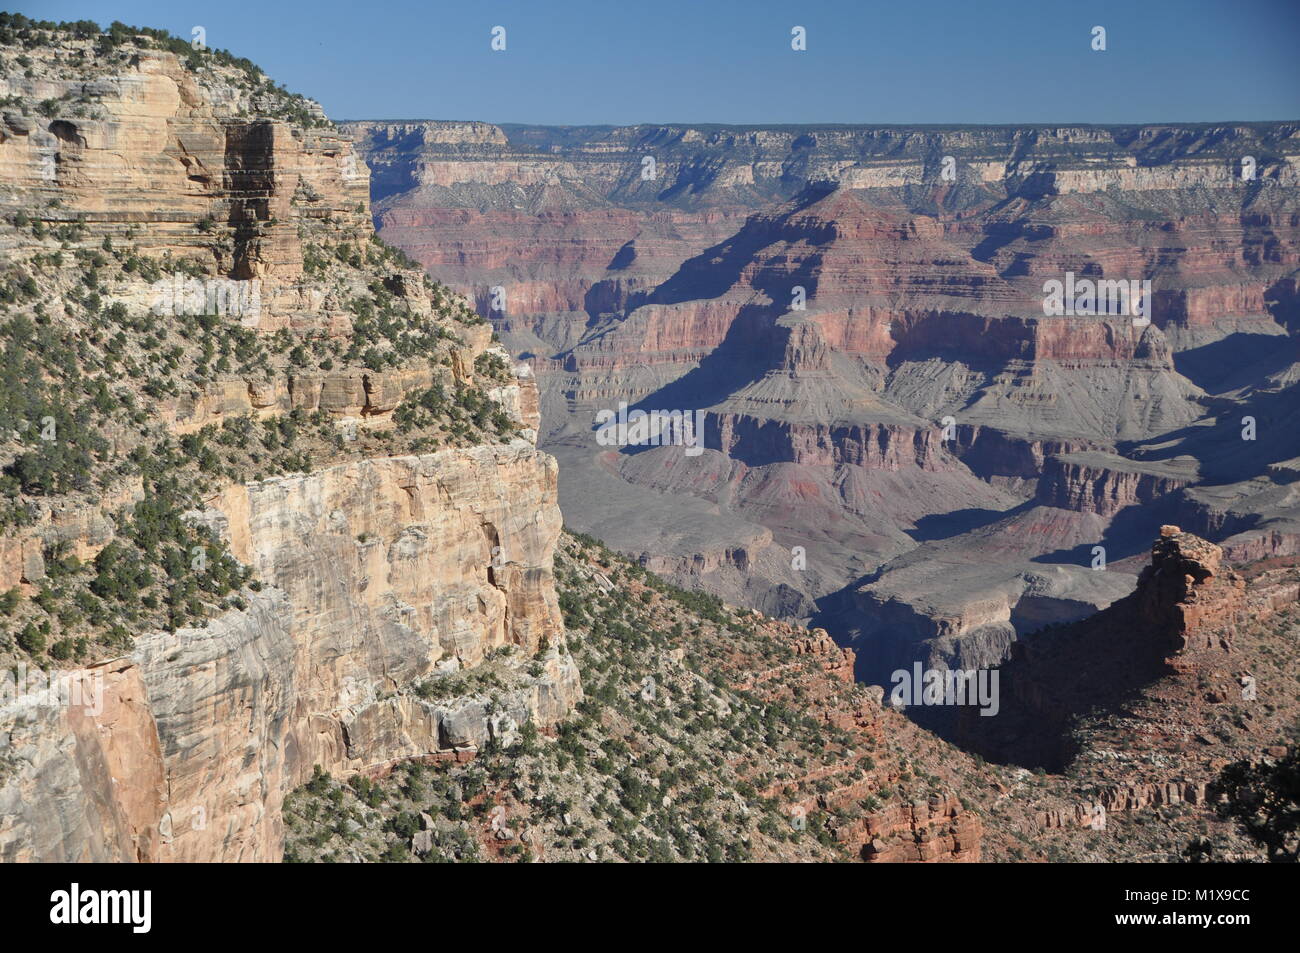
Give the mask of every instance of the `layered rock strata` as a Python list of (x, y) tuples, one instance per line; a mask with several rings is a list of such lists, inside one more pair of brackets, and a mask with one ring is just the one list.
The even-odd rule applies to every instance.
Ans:
[[(551, 579), (551, 559), (560, 527), (553, 462), (522, 442), (513, 446), (366, 461), (228, 489), (206, 516), (231, 539), (235, 553), (257, 568), (263, 589), (244, 593), (248, 605), (201, 628), (147, 635), (129, 657), (59, 677), (101, 687), (79, 706), (58, 695), (21, 695), (5, 702), (0, 853), (8, 860), (276, 860), (284, 840), (278, 809), (285, 792), (309, 778), (314, 764), (341, 773), (372, 770), (393, 760), (475, 749), (492, 738), (509, 740), (524, 722), (552, 726), (582, 697), (577, 669), (563, 649), (563, 631)], [(440, 701), (421, 694), (422, 682), (487, 665), (503, 687)], [(533, 655), (541, 665), (524, 670)]]

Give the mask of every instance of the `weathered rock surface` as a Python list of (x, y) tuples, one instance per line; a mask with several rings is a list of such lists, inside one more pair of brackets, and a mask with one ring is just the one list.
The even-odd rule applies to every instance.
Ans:
[[(976, 746), (995, 757), (1058, 768), (1088, 754), (1081, 744), (1107, 745), (1147, 718), (1159, 722), (1138, 730), (1143, 737), (1172, 756), (1190, 774), (1158, 781), (1205, 779), (1211, 766), (1197, 755), (1195, 723), (1216, 706), (1243, 697), (1241, 675), (1252, 670), (1241, 641), (1248, 629), (1267, 628), (1276, 613), (1294, 609), (1299, 591), (1292, 570), (1257, 575), (1250, 583), (1224, 562), (1222, 548), (1167, 524), (1152, 547), (1150, 564), (1141, 571), (1135, 591), (1089, 619), (1015, 643), (1001, 674), (1008, 708), (998, 719), (963, 718), (962, 726)], [(1143, 801), (1139, 794), (1114, 795), (1108, 805)], [(1265, 649), (1272, 665), (1278, 662), (1277, 646)], [(1294, 651), (1294, 644), (1285, 645), (1283, 655)], [(1282, 684), (1270, 688), (1285, 693)]]
[[(208, 259), (218, 250), (193, 223), (205, 219), (234, 230), (234, 255), (216, 263), (219, 272), (236, 279), (264, 279), (263, 296), (293, 295), (292, 280), (302, 275), (302, 251), (296, 221), (300, 216), (330, 218), (338, 224), (340, 237), (359, 238), (368, 233), (368, 177), (365, 165), (356, 159), (348, 139), (333, 128), (295, 125), (258, 112), (254, 93), (219, 74), (197, 74), (185, 68), (175, 54), (157, 49), (124, 50), (118, 69), (93, 77), (28, 79), (16, 72), (6, 77), (7, 93), (34, 100), (58, 100), (66, 94), (95, 104), (82, 116), (34, 119), (26, 129), (0, 124), (0, 204), (27, 209), (57, 197), (73, 221), (79, 213), (92, 226), (123, 241), (131, 225), (150, 224), (135, 240), (142, 252)], [(68, 39), (58, 46), (31, 52), (50, 61), (92, 51), (96, 41)], [(309, 302), (301, 302), (300, 311), (310, 314)]]
[[(91, 670), (103, 677), (102, 715), (22, 696), (6, 705), (0, 776), (0, 857), (14, 859), (275, 860), (284, 841), (278, 805), (286, 792), (309, 777), (314, 764), (342, 773), (374, 769), (395, 760), (475, 748), (524, 724), (553, 725), (582, 697), (577, 668), (563, 649), (563, 630), (551, 578), (551, 558), (560, 528), (554, 461), (521, 441), (512, 445), (369, 461), (227, 489), (208, 515), (266, 585), (260, 592), (246, 591), (247, 609), (229, 612), (206, 627), (141, 637), (132, 656)], [(509, 646), (521, 663), (500, 662), (505, 690), (440, 701), (426, 700), (416, 689), (424, 679), (478, 666)], [(521, 664), (534, 654), (543, 662), (540, 674), (525, 673)]]

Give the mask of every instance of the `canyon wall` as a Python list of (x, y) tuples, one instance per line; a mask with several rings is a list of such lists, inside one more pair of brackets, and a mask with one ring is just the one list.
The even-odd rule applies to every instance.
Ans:
[[(6, 282), (25, 279), (38, 289), (35, 317), (81, 341), (93, 375), (115, 366), (90, 347), (128, 356), (132, 367), (106, 376), (98, 425), (107, 441), (85, 486), (58, 494), (37, 486), (19, 497), (25, 513), (0, 533), (0, 584), (34, 632), (85, 624), (84, 615), (41, 608), (71, 584), (94, 586), (101, 552), (132, 552), (131, 525), (205, 453), (209, 463), (189, 482), (185, 523), (211, 531), (213, 543), (172, 565), (171, 580), (211, 560), (233, 560), (245, 581), (224, 600), (200, 591), (191, 601), (201, 620), (163, 630), (138, 621), (110, 645), (94, 630), (59, 656), (0, 634), (4, 668), (21, 676), (0, 684), (0, 859), (7, 861), (277, 861), (284, 845), (281, 802), (319, 766), (344, 777), (412, 758), (469, 758), (487, 743), (510, 743), (526, 722), (545, 729), (563, 719), (583, 696), (555, 594), (551, 562), (561, 529), (556, 461), (537, 449), (538, 391), (465, 304), (372, 240), (367, 167), (315, 103), (285, 93), (248, 64), (161, 48), (155, 36), (62, 37), (31, 48), (32, 68), (3, 79), (8, 101), (0, 128), (0, 199)], [(205, 310), (203, 283), (256, 281), (260, 298), (243, 313)], [(276, 470), (268, 450), (297, 439), (301, 455)], [(251, 453), (251, 469), (221, 464), (213, 447)], [(162, 481), (146, 465), (159, 454), (174, 454)], [(158, 310), (159, 281), (179, 292), (173, 305)], [(206, 354), (193, 339), (215, 328), (223, 335)], [(21, 451), (5, 428), (5, 473)], [(155, 336), (176, 346), (155, 363)], [(156, 577), (137, 571), (129, 585), (148, 587)], [(100, 598), (86, 591), (80, 604), (100, 610)]]
[[(538, 375), (542, 445), (562, 461), (561, 503), (571, 524), (688, 584), (797, 619), (813, 618), (859, 650), (860, 668), (931, 657), (996, 662), (1018, 636), (1095, 612), (1133, 588), (1134, 572), (1093, 573), (1097, 546), (1111, 565), (1138, 558), (1161, 522), (1175, 517), (1252, 558), (1296, 551), (1300, 505), (1281, 466), (1297, 456), (1298, 303), (1300, 127), (1293, 123), (937, 129), (849, 127), (544, 127), (369, 121), (346, 124), (373, 169), (379, 232), (461, 290)], [(594, 416), (620, 406), (698, 412), (703, 450), (597, 444)], [(1137, 282), (1130, 310), (1046, 307), (1048, 282)], [(1248, 417), (1268, 438), (1241, 436)]]
[[(582, 697), (576, 666), (560, 649), (564, 637), (551, 579), (551, 559), (560, 528), (554, 463), (523, 443), (511, 447), (371, 461), (229, 489), (207, 515), (231, 538), (236, 553), (256, 567), (265, 587), (244, 593), (248, 608), (228, 613), (206, 627), (145, 636), (131, 656), (60, 677), (85, 680), (87, 703), (69, 705), (62, 696), (19, 696), (1, 708), (7, 732), (0, 853), (7, 860), (277, 860), (283, 839), (278, 807), (286, 792), (309, 778), (314, 765), (346, 774), (406, 758), (471, 751), (493, 739), (509, 739), (525, 721), (552, 726)], [(481, 665), (493, 659), (505, 689), (441, 701), (424, 700), (417, 689), (424, 679)], [(534, 654), (542, 661), (536, 672), (523, 671)]]
[[(963, 711), (961, 738), (991, 757), (1059, 770), (1072, 764), (1115, 782), (1119, 776), (1096, 751), (1122, 745), (1134, 774), (1102, 794), (1106, 810), (1135, 810), (1158, 803), (1204, 802), (1205, 783), (1230, 757), (1227, 733), (1216, 743), (1208, 726), (1221, 719), (1227, 705), (1256, 702), (1258, 687), (1280, 675), (1282, 682), (1268, 685), (1268, 695), (1289, 711), (1295, 698), (1286, 686), (1287, 658), (1294, 652), (1293, 617), (1299, 595), (1294, 568), (1269, 569), (1266, 562), (1245, 575), (1228, 565), (1221, 547), (1167, 524), (1151, 548), (1151, 561), (1140, 573), (1135, 591), (1089, 619), (1017, 642), (1001, 672), (1006, 716), (988, 720)], [(1247, 734), (1269, 743), (1273, 726), (1257, 723), (1258, 713), (1246, 719)], [(1164, 759), (1141, 756), (1146, 749), (1163, 751), (1182, 774), (1171, 774)], [(1243, 756), (1249, 756), (1250, 739), (1231, 739)], [(1269, 721), (1284, 725), (1285, 713), (1269, 711)], [(1164, 794), (1164, 785), (1178, 785), (1176, 795)]]

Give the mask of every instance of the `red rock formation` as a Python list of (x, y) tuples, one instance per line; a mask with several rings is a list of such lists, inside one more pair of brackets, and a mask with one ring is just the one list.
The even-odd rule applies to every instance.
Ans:
[(822, 670), (832, 677), (849, 684), (854, 684), (854, 666), (855, 656), (852, 650), (837, 645), (824, 629), (816, 628), (811, 630), (808, 636), (795, 642), (794, 650), (797, 657), (815, 657), (820, 659)]
[(1107, 460), (1100, 455), (1077, 454), (1048, 457), (1038, 483), (1035, 499), (1046, 505), (1079, 512), (1090, 512), (1111, 517), (1126, 507), (1152, 502), (1187, 485), (1194, 474), (1182, 476), (1152, 468), (1146, 472), (1121, 458)]
[(978, 818), (964, 809), (956, 798), (933, 796), (927, 800), (894, 807), (868, 816), (864, 823), (866, 840), (861, 849), (863, 859), (869, 862), (978, 862), (980, 858), (980, 843), (983, 826)]
[[(1007, 710), (998, 719), (962, 718), (963, 736), (980, 751), (1028, 765), (1064, 766), (1079, 755), (1078, 740), (1067, 737), (1072, 725), (1095, 721), (1099, 738), (1113, 734), (1115, 711), (1126, 719), (1151, 718), (1141, 735), (1148, 743), (1185, 760), (1196, 753), (1189, 745), (1208, 710), (1240, 697), (1251, 662), (1239, 644), (1244, 630), (1264, 627), (1275, 614), (1295, 608), (1300, 597), (1300, 580), (1292, 570), (1262, 571), (1249, 580), (1225, 563), (1221, 548), (1174, 526), (1165, 526), (1152, 548), (1151, 564), (1142, 571), (1135, 592), (1092, 618), (1012, 645), (1012, 660), (1001, 671)], [(1111, 779), (1112, 793), (1103, 796), (1106, 806), (1172, 802), (1162, 786), (1175, 781), (1181, 800), (1197, 798), (1194, 787), (1202, 781), (1190, 769), (1182, 778)]]
[(1236, 573), (1222, 565), (1222, 549), (1173, 526), (1164, 526), (1152, 549), (1152, 564), (1141, 574), (1136, 595), (1139, 618), (1161, 639), (1175, 646), (1178, 651), (1201, 649), (1232, 650), (1232, 626), (1239, 620), (1245, 604), (1245, 583)]

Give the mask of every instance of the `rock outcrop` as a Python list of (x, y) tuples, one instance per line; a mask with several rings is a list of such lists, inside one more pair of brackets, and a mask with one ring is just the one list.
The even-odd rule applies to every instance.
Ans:
[[(146, 636), (130, 657), (70, 675), (98, 688), (89, 705), (68, 705), (63, 698), (19, 695), (2, 708), (6, 729), (0, 792), (6, 824), (0, 831), (0, 853), (6, 860), (277, 860), (284, 840), (278, 807), (286, 792), (307, 779), (316, 763), (334, 772), (371, 771), (395, 760), (474, 750), (492, 738), (509, 739), (527, 720), (545, 728), (563, 718), (582, 696), (577, 668), (566, 653), (551, 577), (551, 558), (560, 528), (553, 462), (522, 442), (511, 446), (376, 460), (228, 489), (207, 516), (231, 539), (235, 553), (255, 567), (264, 589), (245, 593), (248, 608), (225, 614), (207, 627)], [(487, 664), (497, 672), (502, 689), (439, 701), (421, 694), (422, 683)], [(534, 673), (523, 668), (534, 655), (542, 663)]]
[(976, 817), (964, 810), (956, 798), (935, 796), (923, 801), (917, 801), (868, 816), (864, 822), (864, 833), (868, 839), (862, 848), (863, 859), (869, 862), (979, 862), (982, 825)]
[[(1089, 619), (1015, 642), (1000, 677), (1008, 700), (998, 719), (962, 718), (965, 739), (991, 757), (1055, 770), (1087, 757), (1091, 734), (1115, 744), (1115, 736), (1131, 737), (1120, 725), (1131, 722), (1142, 737), (1188, 764), (1197, 763), (1195, 737), (1209, 730), (1193, 726), (1218, 706), (1251, 694), (1242, 687), (1254, 686), (1259, 649), (1244, 645), (1245, 635), (1267, 629), (1277, 613), (1294, 610), (1300, 590), (1290, 569), (1276, 579), (1268, 571), (1249, 581), (1225, 563), (1222, 548), (1167, 524), (1152, 547), (1150, 563), (1140, 574), (1135, 591)], [(1143, 796), (1131, 793), (1107, 795), (1107, 806), (1143, 802)], [(1197, 780), (1186, 777), (1146, 779), (1140, 785)], [(1277, 663), (1277, 649), (1264, 647), (1270, 666)], [(1164, 804), (1155, 793), (1146, 800)]]
[(1178, 526), (1166, 525), (1161, 528), (1161, 535), (1152, 548), (1151, 564), (1140, 576), (1137, 590), (1138, 610), (1142, 621), (1177, 652), (1202, 649), (1228, 651), (1232, 650), (1232, 628), (1239, 620), (1245, 607), (1245, 582), (1234, 572), (1223, 565), (1223, 553), (1220, 547), (1180, 530)]

